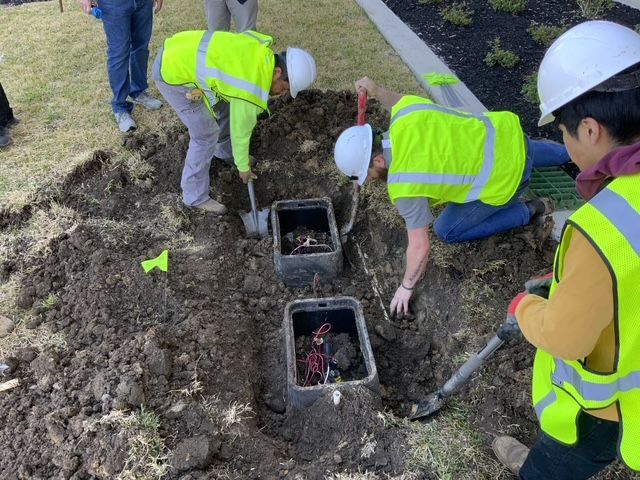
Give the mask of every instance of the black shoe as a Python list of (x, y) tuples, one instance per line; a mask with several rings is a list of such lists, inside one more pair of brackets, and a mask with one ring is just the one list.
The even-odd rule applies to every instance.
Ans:
[(11, 140), (7, 129), (3, 127), (0, 127), (0, 148), (5, 147), (9, 145)]

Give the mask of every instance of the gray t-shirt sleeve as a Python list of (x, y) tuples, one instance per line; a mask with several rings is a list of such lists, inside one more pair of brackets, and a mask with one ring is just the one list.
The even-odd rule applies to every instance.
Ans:
[(398, 211), (405, 221), (407, 230), (421, 228), (429, 225), (433, 220), (433, 216), (429, 204), (428, 199), (424, 197), (418, 197), (414, 198), (401, 198), (397, 200), (396, 205)]

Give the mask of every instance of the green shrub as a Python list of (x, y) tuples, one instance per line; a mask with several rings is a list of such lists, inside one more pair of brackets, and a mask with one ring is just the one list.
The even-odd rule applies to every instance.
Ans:
[(444, 20), (456, 26), (465, 27), (471, 25), (472, 21), (473, 10), (469, 8), (466, 3), (455, 3), (451, 5), (443, 8), (440, 13)]
[(526, 76), (521, 90), (521, 93), (528, 102), (536, 105), (539, 104), (539, 99), (537, 87), (537, 73), (533, 73)]
[(614, 6), (614, 0), (577, 0), (577, 3), (580, 9), (581, 13), (585, 18), (592, 19), (597, 18), (605, 12), (612, 9)]
[(490, 4), (494, 10), (499, 10), (507, 12), (515, 15), (522, 12), (526, 8), (527, 0), (489, 0)]
[(640, 34), (640, 24), (636, 24), (634, 28), (635, 31)]
[(552, 44), (554, 40), (560, 36), (564, 32), (564, 28), (560, 27), (543, 24), (537, 24), (533, 22), (528, 30), (529, 33), (535, 42), (536, 42), (547, 48)]
[(441, 3), (445, 0), (418, 0), (418, 4), (427, 5), (436, 5)]
[(518, 55), (513, 52), (506, 50), (501, 47), (501, 41), (499, 37), (496, 37), (493, 41), (489, 42), (490, 50), (485, 57), (484, 61), (488, 66), (492, 67), (499, 65), (509, 69), (513, 68), (519, 61)]

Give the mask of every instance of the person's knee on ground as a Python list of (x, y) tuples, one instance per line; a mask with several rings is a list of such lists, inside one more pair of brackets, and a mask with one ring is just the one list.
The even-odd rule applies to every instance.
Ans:
[(456, 232), (454, 228), (446, 228), (444, 222), (440, 221), (439, 222), (440, 218), (437, 218), (433, 224), (433, 231), (438, 238), (445, 243), (449, 244), (453, 244), (462, 242), (460, 232)]

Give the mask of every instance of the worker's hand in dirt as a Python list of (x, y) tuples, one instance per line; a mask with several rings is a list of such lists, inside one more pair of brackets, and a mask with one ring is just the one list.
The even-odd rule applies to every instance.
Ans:
[(356, 93), (361, 89), (366, 90), (367, 94), (372, 97), (376, 97), (378, 92), (378, 88), (377, 84), (367, 77), (363, 77), (355, 82)]
[(409, 302), (411, 298), (413, 291), (412, 289), (408, 289), (400, 285), (397, 290), (391, 302), (390, 307), (390, 311), (391, 315), (396, 315), (405, 314), (409, 313)]
[(250, 170), (246, 171), (248, 172), (239, 172), (239, 175), (243, 182), (243, 183), (247, 184), (250, 179), (256, 179), (258, 178), (256, 174), (255, 174)]
[(163, 4), (163, 0), (154, 0), (153, 3), (154, 9), (154, 13), (158, 14), (157, 13), (162, 9)]
[(553, 272), (551, 272), (542, 276), (532, 278), (525, 282), (525, 289), (528, 293), (536, 295), (546, 299), (548, 298), (553, 277)]
[(94, 5), (93, 6), (92, 0), (79, 0), (79, 4), (81, 9), (84, 13), (88, 15), (91, 14), (91, 9)]

